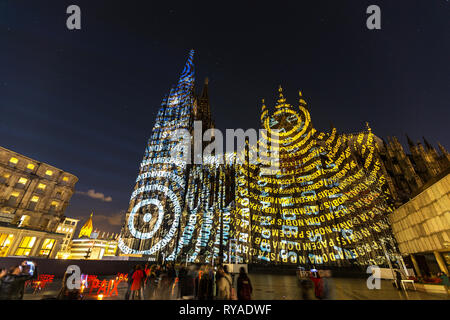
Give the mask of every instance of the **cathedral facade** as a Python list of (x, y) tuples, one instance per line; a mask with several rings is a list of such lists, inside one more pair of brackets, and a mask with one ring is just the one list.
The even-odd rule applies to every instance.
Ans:
[[(121, 254), (144, 257), (154, 261), (183, 261), (203, 263), (234, 262), (256, 264), (281, 264), (311, 266), (350, 266), (387, 265), (396, 259), (398, 252), (388, 216), (398, 204), (448, 164), (450, 157), (441, 147), (441, 155), (429, 147), (414, 146), (408, 156), (395, 138), (386, 143), (374, 135), (368, 124), (364, 130), (355, 134), (340, 133), (334, 127), (328, 132), (321, 132), (314, 128), (307, 102), (300, 92), (297, 107), (288, 103), (280, 87), (278, 100), (272, 111), (263, 103), (261, 113), (261, 128), (265, 130), (254, 145), (247, 140), (246, 147), (231, 154), (216, 154), (210, 159), (184, 161), (170, 158), (171, 151), (177, 149), (177, 141), (171, 138), (174, 131), (181, 128), (194, 134), (194, 121), (201, 121), (203, 131), (214, 128), (209, 99), (207, 79), (200, 94), (195, 93), (193, 54), (192, 50), (178, 82), (163, 100), (142, 160), (118, 244)], [(267, 170), (267, 156), (277, 154), (277, 168)], [(202, 140), (202, 150), (206, 147)]]

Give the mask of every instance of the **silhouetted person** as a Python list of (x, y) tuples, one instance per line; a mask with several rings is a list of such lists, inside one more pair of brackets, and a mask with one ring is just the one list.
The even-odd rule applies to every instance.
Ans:
[(252, 291), (252, 287), (251, 282), (246, 272), (244, 267), (241, 267), (240, 270), (239, 276), (237, 280), (237, 294), (238, 300), (251, 300)]

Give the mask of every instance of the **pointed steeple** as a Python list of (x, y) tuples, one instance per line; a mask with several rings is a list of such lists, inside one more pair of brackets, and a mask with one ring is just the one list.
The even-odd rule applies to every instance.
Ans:
[(303, 92), (299, 91), (299, 103), (301, 107), (305, 107), (306, 109), (307, 105), (307, 104), (302, 95), (302, 93)]
[(330, 130), (333, 131), (334, 127), (335, 129), (333, 122), (330, 121)]
[(278, 91), (279, 93), (279, 99), (278, 97), (277, 102), (275, 107), (277, 110), (281, 110), (292, 109), (292, 106), (286, 102), (286, 99), (283, 94), (283, 90), (280, 84)]
[(188, 55), (188, 58), (185, 65), (181, 75), (179, 79), (178, 85), (181, 86), (187, 86), (192, 88), (194, 84), (194, 65), (193, 63), (194, 51), (195, 50), (191, 49)]
[(261, 122), (261, 126), (264, 127), (264, 122), (268, 115), (268, 111), (266, 106), (265, 103), (265, 99), (262, 99), (261, 114), (260, 118)]
[(447, 150), (438, 142), (438, 147), (442, 155), (444, 155), (448, 154)]
[(431, 144), (424, 138), (426, 137), (422, 137), (426, 146), (427, 150), (432, 150), (433, 148)]
[(213, 124), (211, 118), (210, 104), (209, 97), (209, 92), (208, 88), (209, 80), (208, 78), (205, 78), (204, 84), (201, 95), (199, 96), (198, 101), (198, 120), (201, 120), (205, 129), (213, 128)]
[[(387, 149), (388, 147), (388, 145), (385, 139), (383, 138), (385, 137), (381, 138), (383, 145), (383, 147)], [(386, 138), (389, 139), (389, 138), (390, 137)]]
[(277, 101), (279, 105), (286, 103), (286, 100), (283, 95), (283, 90), (280, 84), (279, 86), (279, 90), (278, 88), (279, 93), (279, 97)]
[(408, 144), (410, 148), (410, 149), (414, 147), (415, 146), (413, 142), (409, 137), (406, 133), (406, 135)]
[(267, 108), (265, 104), (265, 99), (262, 99), (261, 101), (262, 103), (261, 110), (262, 114), (266, 109), (267, 111)]
[(89, 218), (86, 222), (81, 229), (78, 237), (80, 238), (86, 236), (84, 237), (90, 238), (93, 228), (93, 220), (92, 222), (93, 216), (93, 212), (92, 212)]

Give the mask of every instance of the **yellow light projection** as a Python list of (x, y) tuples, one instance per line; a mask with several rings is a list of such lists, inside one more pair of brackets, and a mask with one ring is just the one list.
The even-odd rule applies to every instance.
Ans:
[[(280, 86), (278, 100), (272, 116), (263, 101), (261, 123), (268, 133), (260, 138), (257, 146), (248, 145), (241, 155), (246, 161), (241, 165), (236, 165), (236, 207), (231, 219), (235, 230), (236, 246), (234, 252), (237, 261), (245, 263), (288, 263), (292, 264), (341, 266), (350, 265), (382, 265), (387, 263), (381, 240), (390, 244), (389, 248), (395, 248), (395, 243), (391, 235), (387, 214), (392, 211), (385, 179), (381, 172), (381, 163), (376, 154), (376, 138), (367, 124), (367, 130), (356, 135), (339, 134), (334, 127), (330, 133), (318, 132), (313, 126), (306, 102), (300, 92), (298, 111), (287, 103)], [(257, 154), (258, 149), (272, 151), (277, 151), (279, 156), (279, 169), (262, 173), (261, 167), (268, 165), (264, 152), (260, 153), (261, 158), (256, 162), (249, 161), (249, 153)]]

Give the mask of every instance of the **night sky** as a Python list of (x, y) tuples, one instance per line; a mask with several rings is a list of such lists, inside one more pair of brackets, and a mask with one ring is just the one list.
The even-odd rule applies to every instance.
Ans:
[[(424, 136), (435, 146), (439, 142), (450, 149), (449, 119), (450, 83), (450, 3), (445, 0), (363, 1), (272, 1), (264, 4), (260, 1), (114, 1), (70, 0), (41, 1), (0, 0), (0, 145), (74, 174), (80, 179), (65, 216), (86, 219), (94, 210), (94, 227), (110, 232), (118, 232), (138, 173), (138, 168), (162, 98), (176, 82), (191, 47), (196, 51), (195, 58), (197, 89), (201, 89), (204, 78), (208, 76), (212, 112), (218, 128), (259, 128), (260, 104), (263, 97), (270, 106), (276, 100), (278, 85), (282, 85), (288, 102), (297, 106), (299, 88), (308, 103), (314, 126), (320, 130), (328, 130), (331, 122), (341, 132), (359, 132), (369, 122), (375, 134), (382, 137), (397, 135), (406, 145), (405, 132), (415, 141)], [(81, 7), (83, 29), (73, 32), (66, 28), (66, 8), (73, 3)], [(381, 30), (368, 30), (366, 9), (371, 3), (381, 6)]]

